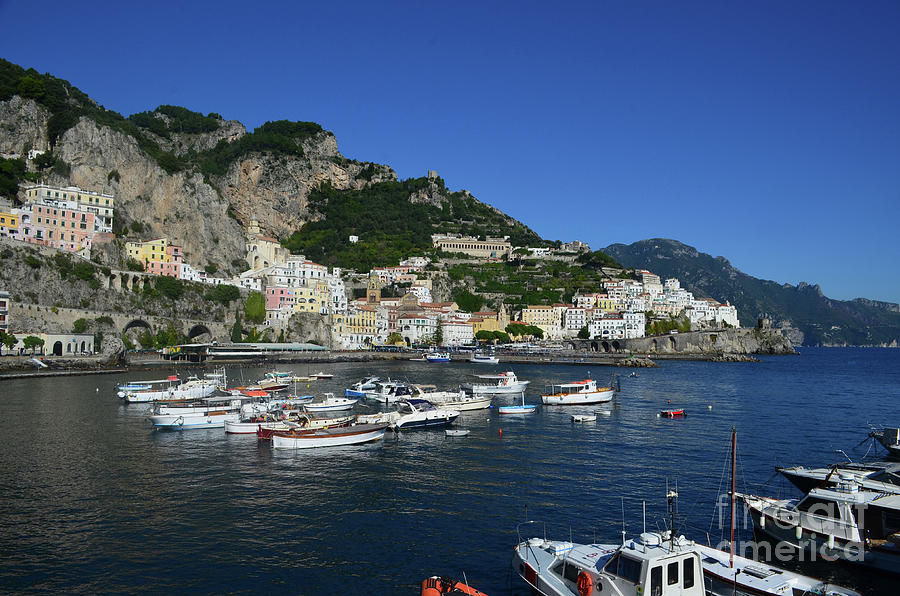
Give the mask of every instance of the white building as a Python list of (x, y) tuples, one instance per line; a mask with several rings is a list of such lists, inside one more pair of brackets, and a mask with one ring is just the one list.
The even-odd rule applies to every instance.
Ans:
[(453, 317), (445, 320), (441, 321), (442, 341), (443, 345), (451, 346), (470, 345), (474, 342), (474, 334), (472, 324), (463, 318)]
[(431, 313), (411, 313), (398, 315), (398, 332), (404, 340), (410, 344), (425, 343), (433, 340), (435, 336), (438, 326), (438, 317)]

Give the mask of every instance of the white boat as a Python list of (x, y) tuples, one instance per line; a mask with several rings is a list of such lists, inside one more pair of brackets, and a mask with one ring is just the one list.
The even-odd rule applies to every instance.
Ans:
[(838, 479), (837, 486), (814, 488), (801, 499), (778, 499), (737, 493), (736, 497), (745, 504), (758, 531), (777, 541), (791, 546), (797, 554), (802, 551), (815, 552), (818, 556), (836, 558), (891, 573), (900, 574), (900, 522), (900, 495), (861, 489), (858, 481), (850, 474)]
[(616, 391), (612, 386), (598, 387), (596, 381), (592, 379), (582, 380), (548, 386), (546, 392), (541, 395), (542, 403), (550, 405), (583, 405), (604, 403), (612, 400)]
[(461, 411), (469, 411), (489, 408), (493, 398), (489, 395), (477, 395), (469, 394), (462, 390), (456, 392), (448, 391), (434, 391), (434, 385), (413, 385), (415, 397), (427, 400), (433, 404), (440, 407)]
[(176, 405), (166, 404), (156, 404), (154, 412), (149, 418), (155, 430), (183, 430), (203, 428), (223, 428), (226, 421), (239, 421), (241, 417), (241, 408), (251, 398), (230, 395), (223, 397), (208, 397), (189, 404)]
[(311, 375), (310, 376), (311, 378), (316, 379), (322, 380), (327, 379), (332, 379), (334, 374), (322, 372), (318, 372)]
[(424, 399), (409, 398), (401, 401), (397, 405), (399, 415), (390, 427), (395, 431), (449, 426), (459, 415), (460, 411), (438, 407)]
[(499, 358), (493, 354), (477, 353), (473, 353), (470, 358), (469, 362), (477, 364), (485, 364), (494, 365), (499, 364)]
[(445, 432), (446, 436), (459, 437), (469, 435), (470, 431), (466, 429), (446, 429)]
[(127, 393), (131, 392), (151, 390), (154, 385), (170, 385), (178, 382), (178, 377), (173, 375), (166, 379), (156, 380), (150, 380), (136, 381), (117, 384), (117, 397), (124, 398)]
[(518, 380), (514, 372), (508, 371), (493, 375), (476, 375), (479, 379), (492, 381), (489, 383), (474, 383), (469, 386), (470, 390), (473, 394), (516, 394), (525, 391), (529, 381), (524, 381)]
[(318, 402), (306, 403), (303, 407), (307, 412), (320, 412), (343, 411), (352, 409), (357, 404), (357, 399), (349, 398), (340, 398), (336, 397), (331, 393), (325, 393), (324, 401)]
[(526, 404), (524, 400), (525, 398), (525, 393), (523, 390), (521, 394), (522, 399), (522, 403), (517, 405), (507, 405), (498, 407), (498, 413), (502, 415), (534, 413), (538, 407), (537, 404)]
[(389, 379), (386, 381), (377, 381), (373, 389), (365, 391), (365, 398), (383, 403), (393, 403), (412, 395), (412, 388), (407, 384), (401, 381), (392, 381)]
[(884, 461), (863, 463), (845, 462), (822, 468), (807, 468), (803, 466), (785, 467), (776, 467), (776, 470), (786, 477), (792, 484), (805, 493), (815, 488), (836, 484), (842, 478), (853, 477), (862, 490), (870, 490), (887, 494), (900, 494), (900, 463)]
[[(539, 537), (522, 540), (520, 528), (518, 541), (511, 564), (518, 574), (536, 593), (548, 596), (580, 596), (591, 594), (616, 596), (651, 595), (705, 596), (805, 595), (860, 596), (857, 592), (767, 564), (707, 547), (668, 532), (644, 532), (635, 539), (618, 544), (607, 543), (578, 544), (568, 541), (554, 541)], [(526, 522), (520, 526), (536, 522)]]
[(591, 422), (596, 421), (597, 417), (596, 414), (577, 414), (572, 416), (572, 422)]
[(229, 434), (253, 434), (262, 439), (269, 439), (277, 431), (289, 431), (296, 428), (307, 429), (315, 429), (328, 427), (349, 426), (356, 418), (351, 415), (336, 417), (321, 418), (295, 410), (290, 410), (284, 413), (274, 412), (266, 415), (246, 417), (236, 422), (225, 422), (225, 432)]
[(387, 424), (360, 424), (347, 427), (343, 427), (312, 430), (308, 431), (298, 430), (287, 432), (275, 432), (272, 437), (274, 449), (299, 449), (340, 446), (359, 444), (372, 441), (377, 441), (383, 437), (387, 428)]
[(169, 386), (163, 389), (156, 390), (152, 389), (148, 390), (128, 392), (122, 397), (127, 403), (146, 403), (155, 401), (204, 398), (212, 395), (222, 384), (218, 378), (200, 378), (193, 376), (182, 384)]

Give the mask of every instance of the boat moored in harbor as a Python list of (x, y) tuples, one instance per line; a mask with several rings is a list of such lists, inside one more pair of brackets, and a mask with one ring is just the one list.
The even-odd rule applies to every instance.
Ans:
[(612, 400), (615, 394), (614, 386), (598, 387), (596, 381), (591, 378), (567, 383), (549, 385), (546, 390), (541, 396), (542, 403), (550, 405), (584, 405), (604, 403)]
[(465, 386), (474, 394), (486, 395), (503, 394), (518, 394), (525, 390), (530, 381), (523, 381), (518, 379), (513, 371), (507, 371), (501, 373), (490, 375), (475, 375), (480, 379), (484, 381), (490, 381), (490, 383), (475, 383)]
[(377, 424), (360, 424), (343, 427), (333, 427), (310, 430), (275, 431), (272, 436), (273, 448), (278, 449), (302, 449), (354, 445), (378, 440), (383, 437), (389, 425), (382, 423)]

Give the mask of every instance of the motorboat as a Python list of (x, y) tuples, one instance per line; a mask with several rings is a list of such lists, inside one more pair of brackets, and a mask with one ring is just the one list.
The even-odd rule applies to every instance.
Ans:
[(443, 363), (452, 361), (449, 352), (427, 352), (423, 357), (425, 361), (433, 363)]
[(381, 379), (376, 376), (368, 376), (354, 384), (345, 390), (345, 397), (366, 397), (366, 392), (375, 389), (376, 385)]
[(288, 431), (277, 431), (272, 435), (273, 449), (300, 449), (354, 445), (378, 440), (383, 437), (387, 429), (387, 424), (358, 424), (344, 427), (331, 427), (311, 430), (295, 429)]
[(900, 494), (900, 463), (892, 462), (873, 462), (865, 463), (843, 462), (826, 467), (816, 468), (807, 468), (803, 466), (785, 467), (776, 467), (777, 471), (787, 478), (792, 484), (805, 493), (821, 486), (835, 485), (841, 477), (852, 476), (862, 489), (891, 494)]
[(521, 394), (522, 399), (522, 403), (518, 405), (507, 405), (498, 407), (498, 411), (500, 415), (521, 414), (526, 414), (535, 412), (538, 406), (537, 404), (526, 404), (524, 400), (525, 396), (524, 390)]
[(323, 401), (307, 403), (303, 407), (305, 411), (314, 413), (319, 412), (323, 412), (344, 411), (352, 409), (357, 403), (357, 399), (349, 398), (342, 398), (336, 397), (331, 393), (325, 393)]
[(440, 407), (462, 411), (469, 411), (490, 408), (493, 397), (489, 395), (480, 395), (468, 394), (463, 389), (455, 392), (449, 391), (435, 391), (434, 385), (413, 385), (415, 397), (427, 400), (433, 404)]
[(548, 540), (544, 537), (534, 537), (522, 540), (521, 526), (537, 523), (530, 521), (522, 523), (517, 530), (519, 538), (511, 564), (518, 574), (536, 593), (549, 596), (581, 596), (592, 594), (619, 596), (676, 594), (680, 596), (696, 596), (803, 595), (860, 596), (857, 592), (767, 564), (702, 545), (670, 532), (643, 532), (636, 538), (618, 544), (608, 543), (579, 544), (569, 541)]
[(591, 378), (567, 383), (549, 385), (546, 390), (541, 396), (542, 403), (550, 405), (584, 405), (610, 402), (615, 394), (614, 386), (598, 387), (596, 381)]
[(330, 373), (320, 372), (318, 372), (311, 375), (310, 376), (311, 378), (320, 380), (331, 379), (332, 379), (334, 375)]
[(217, 391), (222, 384), (217, 378), (199, 378), (191, 375), (184, 383), (176, 384), (178, 381), (177, 377), (166, 381), (170, 384), (164, 388), (126, 392), (122, 397), (127, 403), (146, 403), (165, 400), (184, 400), (208, 397)]
[(900, 428), (884, 428), (880, 429), (875, 429), (871, 431), (869, 436), (876, 439), (884, 448), (888, 450), (890, 457), (900, 459)]
[(481, 353), (475, 353), (472, 354), (469, 360), (470, 363), (479, 364), (485, 364), (494, 365), (499, 364), (499, 358), (493, 354)]
[(758, 531), (777, 541), (791, 546), (797, 552), (806, 551), (825, 558), (837, 558), (883, 571), (900, 574), (900, 495), (864, 490), (851, 474), (838, 478), (836, 486), (815, 488), (799, 499), (780, 499), (736, 493), (736, 498), (744, 503)]
[(428, 428), (445, 427), (452, 423), (459, 415), (460, 411), (436, 406), (427, 400), (414, 398), (410, 398), (399, 401), (397, 407), (398, 416), (391, 426), (394, 431)]
[(530, 382), (520, 380), (516, 377), (515, 373), (511, 371), (490, 375), (475, 375), (483, 381), (491, 381), (488, 383), (474, 383), (467, 386), (471, 393), (476, 394), (488, 395), (501, 394), (515, 394), (522, 393)]
[(373, 400), (386, 404), (395, 402), (413, 395), (412, 387), (401, 381), (392, 381), (389, 379), (386, 381), (377, 381), (374, 388), (365, 392), (366, 399)]
[(165, 379), (157, 380), (147, 380), (121, 383), (117, 385), (117, 396), (124, 399), (127, 393), (152, 390), (155, 385), (166, 385), (168, 386), (179, 382), (178, 376), (172, 375)]
[(223, 397), (206, 397), (192, 404), (179, 405), (157, 404), (149, 419), (155, 430), (182, 430), (206, 428), (223, 428), (226, 421), (238, 422), (241, 418), (241, 408), (249, 398), (241, 396), (228, 395)]

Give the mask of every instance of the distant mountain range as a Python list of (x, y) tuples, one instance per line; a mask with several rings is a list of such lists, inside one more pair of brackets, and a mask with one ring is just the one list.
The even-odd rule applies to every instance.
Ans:
[(767, 315), (779, 326), (786, 328), (795, 344), (812, 345), (896, 346), (900, 341), (900, 305), (860, 298), (849, 301), (832, 300), (823, 295), (819, 286), (802, 283), (796, 286), (756, 278), (735, 269), (725, 257), (713, 257), (675, 240), (657, 238), (639, 241), (629, 245), (614, 244), (602, 250), (627, 267), (645, 268), (665, 278), (677, 277), (684, 287), (699, 297), (708, 297), (730, 302), (736, 306), (743, 326), (752, 326), (759, 316)]

